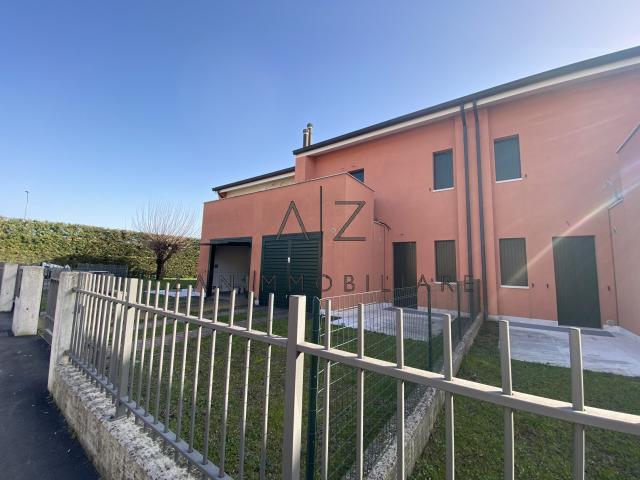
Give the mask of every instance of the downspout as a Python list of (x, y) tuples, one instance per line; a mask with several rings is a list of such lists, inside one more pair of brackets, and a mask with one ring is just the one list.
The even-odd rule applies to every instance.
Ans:
[(479, 211), (480, 239), (481, 271), (483, 287), (482, 288), (483, 314), (483, 319), (487, 321), (488, 313), (487, 273), (484, 216), (483, 185), (482, 181), (481, 150), (478, 111), (476, 102), (474, 100), (473, 105), (473, 109), (475, 129), (476, 154), (477, 160), (478, 199)]
[(462, 123), (463, 135), (464, 155), (465, 189), (466, 215), (467, 252), (468, 260), (468, 275), (473, 279), (473, 268), (472, 245), (471, 217), (470, 194), (469, 166), (468, 149), (468, 134), (464, 104), (460, 104), (460, 111)]

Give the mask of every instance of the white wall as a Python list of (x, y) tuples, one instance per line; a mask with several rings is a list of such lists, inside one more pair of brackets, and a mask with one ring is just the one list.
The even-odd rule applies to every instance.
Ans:
[[(214, 285), (219, 285), (222, 291), (226, 291), (230, 288), (225, 284), (220, 286), (219, 277), (219, 273), (240, 272), (248, 276), (250, 270), (251, 246), (218, 245), (215, 249), (214, 266), (213, 277)], [(235, 279), (236, 285), (240, 282), (240, 277)], [(246, 283), (243, 288), (247, 288)]]

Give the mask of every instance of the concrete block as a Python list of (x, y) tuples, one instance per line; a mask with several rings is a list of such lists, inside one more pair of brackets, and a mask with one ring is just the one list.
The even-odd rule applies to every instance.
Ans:
[(80, 370), (70, 363), (56, 365), (53, 371), (51, 390), (53, 398), (102, 478), (117, 480), (199, 480), (204, 477), (197, 473), (191, 473), (184, 466), (177, 464), (172, 453), (165, 451), (161, 442), (156, 441), (132, 418), (124, 416), (116, 420), (109, 420), (116, 413), (111, 398), (94, 385)]
[(20, 268), (21, 274), (18, 297), (15, 298), (12, 326), (12, 331), (15, 336), (30, 335), (35, 335), (37, 331), (44, 276), (44, 268), (37, 266), (24, 266)]
[(62, 272), (59, 277), (57, 295), (55, 306), (53, 330), (52, 335), (50, 359), (48, 379), (48, 388), (51, 392), (53, 381), (53, 375), (56, 364), (63, 358), (65, 352), (69, 350), (71, 340), (76, 294), (73, 289), (77, 287), (79, 274), (76, 272)]
[(18, 269), (18, 264), (5, 263), (0, 265), (0, 312), (9, 312), (12, 310)]

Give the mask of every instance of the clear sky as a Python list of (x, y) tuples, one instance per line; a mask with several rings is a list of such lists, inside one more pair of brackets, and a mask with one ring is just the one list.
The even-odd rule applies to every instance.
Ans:
[(293, 165), (292, 149), (301, 146), (302, 128), (313, 121), (315, 142), (488, 87), (565, 64), (640, 44), (640, 1), (507, 1), (491, 2), (381, 1), (204, 1), (0, 0), (0, 216), (23, 217), (26, 190), (30, 191), (28, 218), (128, 228), (137, 209), (151, 200), (175, 200), (200, 213), (203, 201), (216, 198), (210, 187)]

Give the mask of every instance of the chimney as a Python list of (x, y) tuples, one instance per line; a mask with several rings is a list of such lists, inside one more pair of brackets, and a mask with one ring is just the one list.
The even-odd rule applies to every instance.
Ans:
[(312, 143), (312, 131), (313, 127), (312, 123), (308, 123), (307, 125), (308, 137), (308, 141), (307, 146), (311, 145)]
[(304, 128), (306, 129), (303, 129), (303, 145), (302, 143), (303, 148), (308, 146), (309, 144), (309, 132), (308, 128)]

